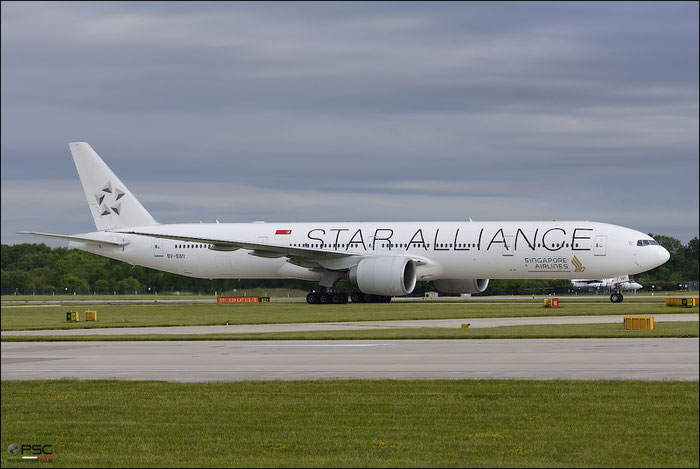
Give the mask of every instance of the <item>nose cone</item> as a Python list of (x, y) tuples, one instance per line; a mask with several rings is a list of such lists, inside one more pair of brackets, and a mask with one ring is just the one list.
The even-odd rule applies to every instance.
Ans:
[(662, 265), (670, 259), (670, 254), (664, 247), (660, 246), (657, 253), (658, 259), (658, 265)]

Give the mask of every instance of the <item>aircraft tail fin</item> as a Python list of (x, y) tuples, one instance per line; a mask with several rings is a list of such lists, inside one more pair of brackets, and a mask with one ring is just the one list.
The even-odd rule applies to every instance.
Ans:
[(157, 225), (155, 220), (92, 148), (87, 142), (74, 142), (69, 145), (96, 227), (98, 231), (136, 226)]

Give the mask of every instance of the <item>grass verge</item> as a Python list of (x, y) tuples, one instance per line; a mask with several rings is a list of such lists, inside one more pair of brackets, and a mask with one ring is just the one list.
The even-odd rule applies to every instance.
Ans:
[[(541, 303), (529, 304), (477, 303), (449, 303), (417, 302), (378, 304), (314, 305), (302, 303), (217, 304), (132, 304), (83, 306), (11, 307), (3, 306), (0, 310), (1, 330), (71, 329), (78, 328), (201, 325), (223, 325), (227, 320), (232, 324), (256, 324), (415, 319), (432, 319), (576, 315), (602, 315), (619, 314), (650, 315), (676, 313), (698, 312), (697, 308), (666, 307), (664, 303), (645, 304), (635, 303), (617, 303), (584, 304), (562, 301), (559, 308), (544, 308)], [(98, 311), (98, 322), (84, 322), (86, 309)], [(79, 312), (81, 322), (67, 322), (65, 313), (72, 310)]]
[[(64, 380), (60, 381), (2, 382), (2, 448), (13, 444), (52, 444), (54, 467), (591, 467), (698, 467), (698, 382), (460, 380), (456, 381), (328, 381), (217, 383), (183, 383)], [(8, 460), (7, 451), (2, 451), (2, 467), (21, 466)]]
[(2, 342), (53, 342), (76, 341), (138, 341), (191, 340), (375, 340), (410, 339), (509, 339), (562, 338), (645, 338), (698, 337), (700, 326), (698, 322), (682, 322), (656, 322), (653, 330), (624, 330), (621, 324), (581, 324), (506, 326), (488, 328), (402, 328), (359, 330), (288, 332), (251, 333), (183, 334), (104, 335), (83, 336), (79, 335), (55, 336), (2, 336)]
[[(78, 301), (110, 301), (131, 300), (146, 301), (169, 300), (192, 300), (215, 299), (217, 295), (209, 294), (200, 294), (188, 292), (181, 292), (181, 294), (168, 293), (129, 295), (125, 294), (113, 295), (102, 294), (84, 295), (71, 295), (67, 294), (51, 295), (1, 295), (0, 300), (3, 304), (47, 302), (66, 303)], [(269, 296), (273, 298), (306, 298), (307, 291), (294, 289), (276, 288), (252, 288), (233, 291), (219, 292), (219, 296)], [(657, 292), (653, 295), (649, 292), (642, 292), (636, 293), (625, 292), (625, 301), (655, 301), (664, 302), (666, 296), (698, 296), (698, 290), (666, 291)], [(586, 299), (593, 301), (609, 301), (609, 293), (605, 292), (597, 293), (558, 294), (554, 296), (560, 298)], [(536, 293), (536, 299), (531, 295), (497, 295), (499, 301), (509, 298), (515, 301), (535, 301), (540, 303), (545, 296)], [(464, 300), (441, 296), (440, 300), (453, 301), (491, 301), (495, 299), (490, 295), (475, 295), (472, 299)]]

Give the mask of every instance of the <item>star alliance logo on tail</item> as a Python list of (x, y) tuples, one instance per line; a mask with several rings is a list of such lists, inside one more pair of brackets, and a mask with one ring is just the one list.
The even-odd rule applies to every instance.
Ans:
[[(108, 182), (103, 185), (101, 192), (94, 194), (98, 204), (100, 216), (104, 216), (113, 213), (120, 216), (121, 210), (121, 202), (117, 202), (125, 195), (125, 192), (118, 188), (112, 188), (111, 182)], [(108, 194), (115, 200), (104, 200), (108, 198)]]
[(580, 261), (576, 256), (574, 256), (571, 262), (575, 266), (575, 270), (574, 271), (578, 273), (586, 271), (585, 270), (585, 268)]

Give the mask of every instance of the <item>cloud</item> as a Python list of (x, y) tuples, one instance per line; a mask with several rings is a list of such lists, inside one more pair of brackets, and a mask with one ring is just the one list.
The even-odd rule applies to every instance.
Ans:
[[(479, 219), (544, 218), (591, 219), (639, 227), (658, 223), (654, 230), (687, 240), (698, 233), (698, 180), (686, 176), (698, 173), (698, 6), (692, 3), (599, 4), (531, 3), (381, 3), (273, 4), (213, 2), (137, 3), (19, 3), (2, 3), (2, 239), (5, 243), (34, 205), (22, 202), (25, 192), (44, 193), (44, 179), (70, 180), (76, 176), (67, 147), (68, 141), (88, 141), (127, 184), (142, 186), (144, 196), (167, 221), (198, 220), (200, 216), (254, 219), (321, 220), (472, 216)], [(47, 223), (74, 232), (64, 219), (85, 226), (64, 204)], [(168, 187), (190, 188), (198, 197), (179, 196)], [(227, 194), (246, 194), (242, 205)]]

